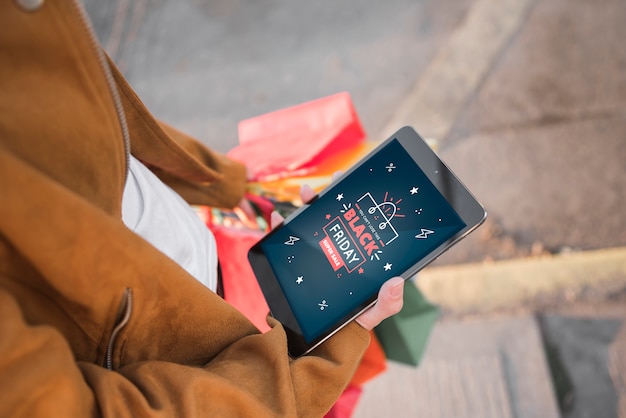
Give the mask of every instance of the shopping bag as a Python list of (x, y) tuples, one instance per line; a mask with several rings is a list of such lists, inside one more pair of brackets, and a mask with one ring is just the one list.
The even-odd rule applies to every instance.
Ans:
[(330, 184), (335, 173), (344, 171), (358, 161), (377, 145), (372, 142), (364, 142), (328, 156), (315, 167), (306, 175), (300, 176), (286, 177), (274, 180), (266, 180), (248, 183), (248, 189), (250, 193), (270, 199), (279, 207), (281, 204), (288, 203), (299, 207), (302, 203), (300, 197), (300, 191), (303, 185), (311, 187), (317, 194)]
[(239, 145), (226, 154), (231, 158), (246, 163), (252, 180), (267, 181), (310, 174), (322, 162), (335, 155), (362, 143), (366, 136), (357, 115), (349, 93), (343, 92), (241, 121), (238, 126)]
[(386, 360), (384, 352), (373, 331), (371, 331), (371, 342), (362, 359), (351, 381), (331, 410), (326, 414), (325, 418), (350, 418), (352, 415), (361, 396), (363, 384), (384, 372), (387, 368)]
[(432, 304), (426, 299), (415, 285), (413, 281), (407, 280), (404, 287), (403, 308), (398, 314), (386, 319), (375, 328), (375, 332), (384, 350), (387, 359), (414, 366), (419, 364), (425, 350), (433, 327), (439, 316), (439, 308)]
[(331, 409), (325, 416), (325, 418), (351, 418), (362, 393), (362, 388), (355, 386), (348, 386)]
[(370, 344), (363, 357), (350, 383), (350, 385), (359, 387), (380, 374), (387, 370), (387, 364), (385, 354), (381, 345), (376, 336), (374, 331), (370, 331), (371, 337)]
[(222, 281), (224, 292), (224, 299), (235, 307), (249, 319), (261, 332), (267, 332), (270, 328), (266, 320), (269, 313), (269, 308), (247, 259), (248, 250), (265, 234), (261, 231), (218, 225), (209, 225), (216, 241), (219, 262), (222, 273)]

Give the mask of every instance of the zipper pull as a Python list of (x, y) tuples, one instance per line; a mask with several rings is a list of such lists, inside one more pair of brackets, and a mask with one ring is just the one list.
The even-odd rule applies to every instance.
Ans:
[(133, 299), (132, 298), (132, 289), (126, 287), (116, 319), (116, 324), (111, 334), (106, 351), (104, 367), (109, 370), (113, 370), (113, 350), (117, 337), (121, 331), (127, 324), (129, 322), (132, 312)]

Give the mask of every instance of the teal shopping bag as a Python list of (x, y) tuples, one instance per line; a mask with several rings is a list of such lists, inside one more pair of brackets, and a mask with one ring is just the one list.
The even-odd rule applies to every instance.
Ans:
[(375, 328), (375, 332), (385, 352), (387, 359), (414, 366), (419, 364), (427, 345), (430, 334), (440, 314), (438, 307), (427, 300), (411, 280), (406, 280), (404, 288), (403, 308), (399, 313), (385, 320)]

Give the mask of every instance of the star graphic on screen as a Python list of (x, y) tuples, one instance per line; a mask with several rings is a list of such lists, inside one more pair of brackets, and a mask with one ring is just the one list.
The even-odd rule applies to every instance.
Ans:
[(337, 201), (341, 201), (344, 197), (343, 193), (339, 193), (336, 198)]
[(387, 262), (384, 266), (384, 270), (387, 271), (391, 270), (392, 266), (392, 264), (388, 263)]
[(410, 191), (411, 195), (417, 194), (419, 189), (419, 188), (414, 186)]
[(298, 276), (298, 277), (296, 281), (297, 284), (301, 284), (303, 281), (303, 276)]
[(332, 217), (331, 216), (330, 214), (326, 214), (325, 218), (328, 220)]
[(360, 268), (359, 268), (358, 272), (359, 274), (363, 274), (364, 273), (364, 269), (362, 267)]

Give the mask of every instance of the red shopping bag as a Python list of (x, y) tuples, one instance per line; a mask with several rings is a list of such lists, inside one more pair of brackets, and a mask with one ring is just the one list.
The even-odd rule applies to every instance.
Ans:
[(385, 353), (374, 331), (370, 331), (371, 339), (370, 344), (363, 357), (351, 381), (350, 385), (359, 387), (383, 372), (387, 369), (387, 362)]
[(220, 267), (222, 271), (222, 280), (224, 292), (224, 299), (235, 307), (247, 317), (261, 332), (267, 332), (270, 328), (266, 320), (269, 313), (269, 308), (248, 261), (247, 256), (248, 250), (265, 234), (260, 231), (216, 225), (208, 225), (215, 236)]
[(309, 174), (323, 161), (329, 157), (353, 147), (363, 142), (366, 136), (348, 92), (343, 92), (241, 121), (238, 128), (240, 145), (229, 152), (227, 156), (245, 163), (248, 167), (253, 180), (262, 181)]
[(362, 394), (362, 388), (355, 386), (348, 386), (342, 394), (335, 404), (325, 416), (325, 418), (349, 418), (351, 417)]

